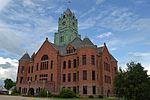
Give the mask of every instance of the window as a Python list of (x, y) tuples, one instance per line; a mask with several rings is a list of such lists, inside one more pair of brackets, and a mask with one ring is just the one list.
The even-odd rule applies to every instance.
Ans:
[(76, 68), (76, 59), (73, 60), (73, 64), (74, 66), (72, 67)]
[(87, 94), (87, 86), (83, 86), (83, 94)]
[(51, 74), (51, 81), (53, 81), (53, 74)]
[(96, 86), (92, 86), (93, 94), (96, 94)]
[(71, 73), (68, 73), (68, 82), (71, 82)]
[(93, 55), (91, 55), (91, 65), (95, 65), (95, 56)]
[(33, 65), (31, 68), (31, 73), (33, 73)]
[(63, 82), (66, 82), (66, 74), (63, 74)]
[(111, 77), (106, 75), (105, 76), (105, 83), (107, 83), (111, 84)]
[(28, 72), (29, 74), (30, 72), (30, 67), (29, 65)]
[(60, 38), (60, 42), (64, 42), (64, 36), (61, 36)]
[(93, 80), (97, 79), (95, 78), (96, 74), (95, 76), (95, 71), (92, 71), (92, 80)]
[(77, 81), (79, 81), (79, 70), (77, 73)]
[(53, 67), (53, 60), (51, 60), (51, 70)]
[(87, 80), (87, 71), (83, 71), (83, 80)]
[(105, 62), (104, 63), (104, 69), (105, 71), (109, 71), (110, 73), (110, 64), (109, 64)]
[(23, 77), (20, 77), (20, 83), (22, 83), (23, 79)]
[(39, 78), (40, 76), (40, 79), (38, 80), (44, 81), (42, 80), (47, 80), (48, 78), (48, 74), (40, 74)]
[(77, 64), (79, 67), (79, 57), (77, 57)]
[(48, 61), (43, 61), (45, 62), (41, 62), (40, 69), (41, 70), (47, 70), (48, 68)]
[(69, 59), (68, 64), (68, 68), (71, 68), (71, 61)]
[(66, 69), (66, 61), (64, 61), (63, 64), (63, 69)]
[(73, 81), (76, 82), (76, 73), (73, 73)]
[(35, 82), (37, 79), (37, 75), (35, 75)]
[(43, 55), (41, 59), (41, 61), (48, 60), (48, 55)]
[(38, 67), (39, 63), (37, 63), (36, 69), (38, 72)]
[(76, 87), (73, 87), (73, 92), (76, 93)]
[(21, 68), (21, 73), (24, 73), (24, 69), (25, 70), (23, 65)]
[(86, 55), (82, 55), (82, 65), (86, 65)]

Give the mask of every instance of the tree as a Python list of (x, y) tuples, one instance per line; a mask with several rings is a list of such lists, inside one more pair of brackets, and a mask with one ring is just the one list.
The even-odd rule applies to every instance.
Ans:
[(144, 70), (144, 66), (143, 68), (140, 63), (137, 63), (131, 62), (127, 64), (127, 69), (124, 71), (123, 71), (120, 69), (117, 74), (115, 78), (115, 85), (116, 93), (118, 97), (124, 97), (128, 100), (150, 100), (149, 92), (150, 90), (150, 79), (148, 75), (147, 76), (147, 72), (148, 71)]
[(3, 86), (8, 90), (12, 87), (16, 85), (15, 82), (14, 82), (10, 79), (5, 79), (4, 82), (5, 85)]

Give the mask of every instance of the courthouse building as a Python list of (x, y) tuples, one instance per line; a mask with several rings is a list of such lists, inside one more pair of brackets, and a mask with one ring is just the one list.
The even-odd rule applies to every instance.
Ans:
[(76, 93), (80, 94), (82, 97), (95, 96), (93, 97), (104, 96), (113, 96), (114, 92), (114, 88), (113, 83), (114, 77), (117, 70), (117, 60), (112, 56), (107, 47), (105, 42), (103, 46), (99, 47), (91, 42), (91, 41), (87, 36), (83, 39), (81, 39), (81, 37), (78, 32), (78, 21), (74, 13), (69, 9), (68, 9), (59, 17), (58, 24), (58, 32), (55, 33), (54, 38), (54, 43), (49, 42), (48, 38), (47, 37), (39, 50), (30, 57), (28, 53), (25, 53), (19, 61), (17, 77), (17, 81), (16, 85), (18, 90), (24, 95), (37, 95), (41, 89), (44, 89), (49, 91), (53, 94), (59, 94), (62, 88), (69, 88)]

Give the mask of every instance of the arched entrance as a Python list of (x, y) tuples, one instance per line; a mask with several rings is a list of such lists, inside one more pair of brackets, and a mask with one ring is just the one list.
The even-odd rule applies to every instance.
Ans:
[(34, 89), (32, 88), (31, 87), (28, 91), (28, 95), (30, 96), (34, 96)]

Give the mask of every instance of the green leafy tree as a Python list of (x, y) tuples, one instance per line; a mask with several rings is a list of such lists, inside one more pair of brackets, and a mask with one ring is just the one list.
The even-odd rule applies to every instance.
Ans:
[(148, 75), (147, 76), (147, 72), (148, 71), (144, 70), (144, 66), (143, 68), (140, 63), (137, 63), (131, 62), (127, 64), (127, 69), (124, 71), (123, 71), (120, 69), (115, 78), (115, 85), (116, 93), (118, 97), (124, 97), (128, 100), (150, 100), (150, 79)]
[(8, 90), (12, 87), (16, 85), (17, 84), (10, 79), (5, 79), (4, 82), (5, 85), (3, 86)]

